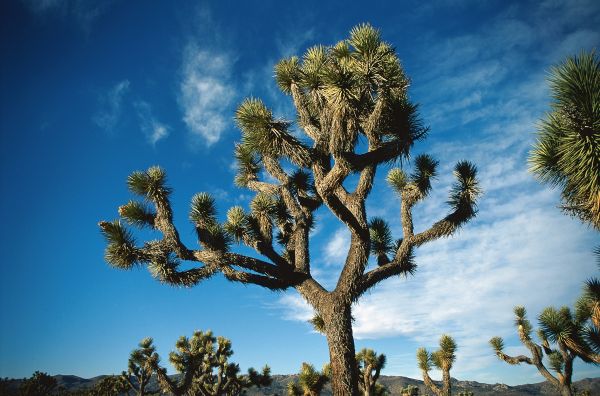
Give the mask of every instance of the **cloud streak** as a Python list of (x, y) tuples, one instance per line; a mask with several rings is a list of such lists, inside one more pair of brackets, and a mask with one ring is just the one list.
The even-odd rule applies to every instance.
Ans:
[(180, 101), (184, 114), (183, 119), (196, 143), (201, 143), (209, 147), (219, 141), (226, 128), (230, 126), (230, 106), (235, 96), (235, 89), (229, 79), (231, 62), (227, 55), (216, 53), (202, 49), (191, 43), (186, 50), (183, 67), (183, 77), (180, 87)]
[(119, 82), (99, 97), (100, 109), (93, 117), (93, 122), (99, 127), (109, 133), (113, 133), (122, 116), (122, 108), (125, 96), (127, 95), (130, 89), (130, 84), (129, 80), (124, 80)]
[(155, 146), (157, 142), (168, 137), (171, 129), (166, 125), (156, 119), (153, 114), (150, 104), (144, 101), (138, 101), (134, 103), (140, 123), (140, 127), (148, 142), (153, 146)]

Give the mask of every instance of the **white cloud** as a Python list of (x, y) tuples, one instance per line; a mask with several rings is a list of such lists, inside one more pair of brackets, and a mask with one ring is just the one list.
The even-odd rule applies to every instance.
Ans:
[(224, 131), (231, 126), (232, 113), (231, 104), (235, 96), (235, 88), (230, 81), (231, 60), (225, 53), (218, 53), (200, 48), (197, 44), (193, 43), (186, 48), (183, 65), (183, 76), (180, 86), (180, 101), (184, 114), (184, 121), (194, 138), (194, 142), (200, 142), (206, 146), (210, 146), (219, 141)]
[(347, 254), (350, 242), (350, 234), (347, 228), (343, 227), (338, 229), (324, 247), (323, 251), (324, 255), (324, 260), (326, 264), (339, 266), (343, 264)]
[(144, 101), (139, 101), (134, 103), (140, 122), (140, 128), (145, 135), (147, 140), (151, 145), (155, 146), (157, 142), (169, 136), (169, 127), (156, 119), (153, 115), (151, 105)]
[(101, 108), (93, 117), (94, 123), (107, 132), (112, 133), (120, 120), (122, 113), (123, 100), (129, 91), (130, 83), (127, 79), (115, 84), (115, 85), (105, 93), (100, 96), (99, 100)]

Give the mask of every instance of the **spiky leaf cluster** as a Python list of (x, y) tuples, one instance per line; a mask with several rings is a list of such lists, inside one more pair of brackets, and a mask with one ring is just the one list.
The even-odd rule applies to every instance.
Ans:
[(151, 210), (146, 204), (138, 201), (131, 200), (125, 205), (119, 207), (118, 212), (121, 217), (127, 222), (132, 225), (136, 226), (140, 228), (149, 227), (153, 227), (156, 213)]
[(477, 178), (477, 170), (474, 164), (467, 161), (461, 161), (455, 165), (454, 174), (456, 181), (452, 186), (449, 198), (448, 203), (453, 209), (453, 213), (452, 220), (459, 224), (461, 224), (473, 218), (477, 212), (476, 202), (482, 191)]
[(139, 171), (133, 172), (128, 178), (127, 183), (131, 192), (145, 197), (153, 201), (167, 199), (172, 190), (166, 186), (166, 174), (163, 169), (157, 166), (154, 166), (145, 171)]
[(121, 225), (120, 221), (116, 220), (111, 222), (100, 222), (99, 224), (101, 231), (107, 242), (107, 245), (105, 249), (105, 260), (114, 267), (122, 269), (129, 269), (139, 261), (138, 253), (135, 247), (135, 240), (131, 232)]
[(395, 246), (389, 226), (385, 220), (376, 216), (369, 223), (369, 227), (371, 243), (371, 252), (377, 259), (380, 266), (389, 262), (388, 254), (393, 253)]
[(529, 158), (532, 172), (542, 181), (558, 186), (562, 189), (562, 199), (567, 211), (592, 224), (595, 228), (600, 229), (600, 60), (595, 52), (587, 53), (583, 52), (578, 56), (570, 57), (563, 63), (551, 69), (549, 80), (553, 99), (551, 110), (541, 122), (538, 132), (538, 139)]

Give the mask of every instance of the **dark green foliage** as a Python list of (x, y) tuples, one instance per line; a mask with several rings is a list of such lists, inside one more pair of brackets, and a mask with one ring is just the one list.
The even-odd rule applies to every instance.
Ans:
[(44, 372), (35, 371), (31, 377), (24, 380), (21, 385), (19, 389), (19, 394), (22, 396), (37, 396), (50, 395), (54, 394), (57, 390), (57, 383), (56, 379), (50, 376)]
[(138, 257), (135, 247), (135, 241), (130, 231), (123, 227), (119, 221), (117, 220), (111, 222), (100, 222), (99, 224), (101, 231), (108, 243), (105, 249), (105, 259), (107, 262), (115, 267), (122, 269), (129, 269), (136, 264)]
[(324, 368), (322, 372), (317, 371), (312, 364), (304, 362), (302, 365), (297, 384), (290, 382), (288, 385), (288, 395), (291, 396), (301, 395), (306, 396), (319, 396), (321, 393), (324, 387), (330, 380), (329, 368)]
[(454, 210), (453, 221), (460, 224), (464, 223), (474, 217), (477, 211), (476, 206), (476, 200), (481, 195), (481, 191), (477, 177), (477, 170), (474, 164), (467, 161), (460, 161), (455, 167), (454, 174), (457, 180), (452, 187), (449, 198), (448, 203)]
[(130, 201), (125, 205), (119, 207), (118, 211), (120, 216), (126, 221), (130, 224), (136, 226), (140, 228), (147, 227), (153, 227), (156, 214), (148, 208), (148, 206), (144, 203), (136, 201)]
[(387, 255), (393, 253), (395, 245), (394, 245), (390, 229), (386, 221), (379, 217), (375, 217), (369, 222), (369, 227), (371, 242), (371, 254), (376, 257), (378, 261), (378, 265), (383, 265), (388, 263), (389, 259)]
[(578, 56), (569, 57), (565, 62), (551, 69), (549, 80), (553, 99), (551, 110), (541, 122), (538, 133), (538, 139), (530, 155), (531, 170), (541, 181), (561, 187), (564, 206), (565, 210), (600, 230), (600, 60), (594, 52), (588, 53), (583, 52)]
[(400, 394), (400, 396), (419, 396), (420, 394), (419, 389), (417, 386), (411, 385), (407, 385), (405, 388), (401, 389)]
[(431, 179), (437, 175), (436, 169), (439, 162), (429, 155), (423, 154), (416, 157), (414, 161), (415, 165), (415, 169), (410, 178), (411, 182), (413, 182), (424, 197), (427, 196), (431, 189)]
[(127, 183), (131, 192), (145, 197), (151, 200), (162, 199), (166, 199), (170, 194), (172, 190), (166, 186), (166, 175), (163, 169), (157, 166), (149, 168), (147, 171), (139, 171), (133, 172), (128, 178)]
[(127, 394), (130, 388), (128, 382), (124, 377), (120, 376), (107, 376), (98, 382), (92, 389), (88, 391), (88, 395), (93, 396), (117, 396)]

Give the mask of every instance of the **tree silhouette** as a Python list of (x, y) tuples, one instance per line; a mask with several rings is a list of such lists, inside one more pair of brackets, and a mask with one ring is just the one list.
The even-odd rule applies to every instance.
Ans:
[(583, 52), (578, 56), (570, 57), (560, 65), (551, 69), (549, 81), (553, 100), (550, 111), (541, 122), (538, 134), (538, 139), (530, 156), (531, 170), (541, 181), (562, 187), (563, 209), (600, 230), (600, 60), (594, 52), (588, 53)]
[[(159, 166), (132, 173), (127, 180), (130, 191), (143, 198), (145, 202), (131, 201), (118, 209), (122, 221), (100, 222), (99, 226), (107, 241), (105, 258), (113, 266), (126, 270), (144, 264), (159, 281), (173, 285), (191, 287), (219, 272), (235, 283), (254, 284), (274, 290), (295, 288), (323, 320), (333, 374), (332, 386), (335, 396), (358, 395), (358, 376), (351, 322), (351, 306), (368, 290), (383, 280), (393, 276), (411, 274), (417, 269), (413, 259), (414, 250), (425, 243), (453, 234), (476, 214), (476, 199), (480, 193), (474, 166), (466, 161), (459, 162), (454, 169), (456, 181), (449, 194), (450, 212), (424, 231), (414, 233), (412, 208), (429, 195), (438, 162), (426, 154), (414, 158), (414, 169), (409, 175), (397, 167), (388, 173), (388, 182), (399, 197), (403, 236), (394, 244), (388, 224), (380, 219), (368, 219), (365, 202), (372, 190), (379, 165), (407, 161), (413, 143), (424, 138), (428, 130), (420, 119), (417, 106), (408, 97), (409, 83), (392, 46), (382, 41), (379, 31), (368, 25), (359, 25), (351, 30), (349, 38), (330, 47), (316, 46), (309, 49), (301, 60), (296, 57), (281, 60), (275, 67), (275, 77), (280, 88), (291, 97), (298, 114), (297, 127), (305, 134), (301, 139), (291, 132), (292, 122), (277, 118), (260, 99), (246, 99), (238, 108), (235, 117), (243, 136), (235, 151), (238, 167), (237, 184), (256, 193), (248, 213), (239, 205), (228, 210), (226, 222), (219, 222), (214, 199), (205, 192), (192, 197), (190, 219), (196, 230), (200, 249), (192, 250), (183, 243), (173, 222), (171, 188), (167, 185), (165, 172)], [(350, 246), (335, 288), (329, 291), (313, 278), (309, 254), (309, 232), (314, 223), (314, 211), (323, 204), (351, 232)], [(124, 223), (159, 231), (163, 238), (138, 245)], [(261, 255), (262, 259), (231, 252), (233, 242), (245, 244)], [(180, 269), (181, 260), (196, 263), (192, 269)], [(368, 268), (369, 256), (375, 256), (378, 266)], [(349, 179), (357, 180), (355, 188), (349, 190)]]
[[(453, 338), (448, 335), (443, 335), (440, 339), (440, 349), (434, 352), (430, 353), (424, 348), (419, 348), (417, 352), (417, 360), (422, 373), (425, 385), (437, 396), (451, 396), (451, 382), (450, 371), (456, 358), (455, 354), (456, 348), (456, 344)], [(434, 383), (429, 375), (433, 365), (442, 371), (442, 387), (441, 389)]]

